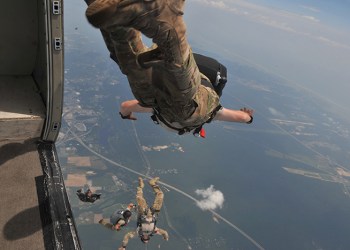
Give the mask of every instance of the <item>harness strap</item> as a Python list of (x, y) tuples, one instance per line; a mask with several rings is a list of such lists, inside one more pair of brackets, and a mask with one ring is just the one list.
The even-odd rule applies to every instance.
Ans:
[(170, 124), (160, 115), (159, 111), (155, 108), (154, 107), (154, 112), (151, 118), (154, 122), (154, 123), (160, 125), (159, 120), (165, 125), (169, 128), (178, 131), (179, 136), (180, 135), (183, 135), (184, 133), (189, 132), (194, 128), (187, 127), (183, 128), (180, 129), (175, 127)]
[(209, 123), (213, 120), (216, 115), (216, 114), (219, 110), (223, 108), (221, 104), (219, 104), (213, 111), (210, 117), (205, 123)]
[(159, 111), (155, 108), (153, 109), (154, 111), (153, 116), (152, 114), (151, 118), (155, 124), (159, 125), (160, 124), (159, 120), (160, 121), (169, 128), (175, 130), (176, 132), (177, 130), (179, 135), (183, 135), (184, 133), (189, 132), (193, 130), (193, 135), (197, 137), (200, 137), (205, 138), (205, 130), (203, 129), (203, 125), (206, 123), (210, 123), (214, 118), (217, 112), (222, 108), (221, 104), (219, 104), (213, 111), (211, 114), (209, 119), (204, 123), (199, 126), (195, 127), (186, 127), (181, 129), (174, 127), (170, 124), (161, 116)]
[(194, 136), (204, 138), (206, 137), (206, 133), (203, 127), (204, 124), (206, 123), (210, 123), (214, 118), (217, 112), (222, 108), (221, 104), (219, 104), (213, 111), (209, 119), (204, 123), (195, 129), (193, 133)]
[[(139, 236), (143, 236), (144, 233), (148, 234), (148, 236), (152, 237), (155, 232), (157, 220), (155, 216), (153, 215), (152, 214), (152, 219), (151, 221), (147, 221), (144, 217), (146, 215), (142, 215), (138, 220), (137, 224), (139, 231), (138, 230)], [(151, 225), (149, 224), (153, 223), (153, 227), (151, 231), (147, 230), (143, 230), (142, 225), (142, 224), (146, 224)]]

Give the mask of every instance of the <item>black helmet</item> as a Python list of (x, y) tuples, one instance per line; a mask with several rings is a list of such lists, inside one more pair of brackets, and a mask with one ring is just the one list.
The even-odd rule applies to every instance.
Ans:
[(126, 210), (123, 214), (124, 219), (127, 219), (131, 217), (132, 213), (128, 210)]

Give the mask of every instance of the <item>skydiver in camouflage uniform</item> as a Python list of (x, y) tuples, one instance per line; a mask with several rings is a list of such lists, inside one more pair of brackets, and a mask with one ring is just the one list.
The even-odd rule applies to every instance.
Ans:
[(137, 225), (136, 231), (129, 232), (125, 235), (123, 240), (122, 245), (119, 249), (120, 250), (126, 249), (126, 247), (130, 239), (131, 239), (138, 235), (143, 243), (148, 243), (151, 237), (156, 234), (162, 235), (164, 240), (168, 240), (169, 238), (168, 233), (164, 230), (160, 228), (156, 227), (157, 218), (162, 206), (163, 202), (164, 195), (161, 189), (157, 184), (159, 177), (154, 178), (149, 181), (150, 186), (152, 187), (155, 194), (155, 199), (151, 207), (148, 206), (146, 201), (143, 195), (143, 190), (144, 186), (143, 179), (139, 176), (139, 185), (137, 189), (136, 197), (138, 214)]
[(102, 225), (109, 229), (114, 230), (120, 231), (122, 227), (127, 226), (130, 221), (132, 214), (131, 210), (135, 208), (137, 206), (132, 203), (130, 203), (125, 210), (116, 210), (110, 217), (109, 223), (108, 220), (102, 219), (98, 222)]
[[(253, 110), (248, 109), (234, 110), (221, 107), (218, 96), (212, 88), (206, 86), (200, 83), (207, 80), (206, 76), (200, 73), (185, 35), (186, 27), (183, 18), (184, 0), (90, 0), (91, 2), (86, 11), (87, 20), (94, 26), (100, 29), (113, 59), (117, 62), (121, 70), (128, 78), (131, 89), (136, 99), (123, 102), (120, 109), (120, 114), (123, 119), (137, 120), (132, 112), (152, 112), (160, 123), (176, 131), (180, 134), (194, 130), (213, 119), (225, 121), (251, 123), (253, 119)], [(141, 39), (141, 32), (153, 40), (155, 47), (150, 49), (145, 46)]]
[(78, 197), (82, 202), (86, 202), (93, 203), (97, 200), (100, 199), (101, 194), (92, 193), (92, 192), (89, 188), (85, 193), (83, 189), (78, 189), (76, 193)]

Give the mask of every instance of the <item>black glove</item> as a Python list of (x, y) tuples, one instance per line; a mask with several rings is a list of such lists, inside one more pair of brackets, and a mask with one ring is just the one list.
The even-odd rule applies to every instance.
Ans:
[(137, 120), (137, 118), (132, 116), (131, 117), (132, 113), (131, 113), (125, 116), (120, 112), (119, 113), (122, 119)]
[(250, 116), (251, 119), (247, 122), (245, 123), (250, 124), (253, 122), (253, 112), (255, 112), (251, 109), (245, 108), (245, 107), (239, 110), (242, 111), (246, 113)]
[(253, 122), (253, 116), (250, 115), (251, 118), (250, 121), (249, 121), (245, 123), (250, 124)]

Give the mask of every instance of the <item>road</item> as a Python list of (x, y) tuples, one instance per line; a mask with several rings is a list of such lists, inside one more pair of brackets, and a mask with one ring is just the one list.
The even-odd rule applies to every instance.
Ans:
[[(141, 176), (148, 179), (152, 179), (150, 177), (146, 175), (132, 169), (114, 161), (106, 157), (95, 151), (85, 144), (82, 140), (74, 131), (70, 130), (70, 132), (78, 143), (93, 154), (108, 162), (113, 165), (121, 168), (129, 172), (136, 174), (137, 176)], [(230, 227), (239, 233), (250, 242), (258, 249), (263, 250), (264, 248), (250, 236), (237, 226), (219, 214), (213, 210), (209, 210), (215, 217), (220, 219)], [(195, 198), (189, 194), (171, 185), (164, 182), (159, 181), (159, 185), (160, 184), (166, 187), (183, 195), (193, 201), (197, 204), (200, 201)]]

